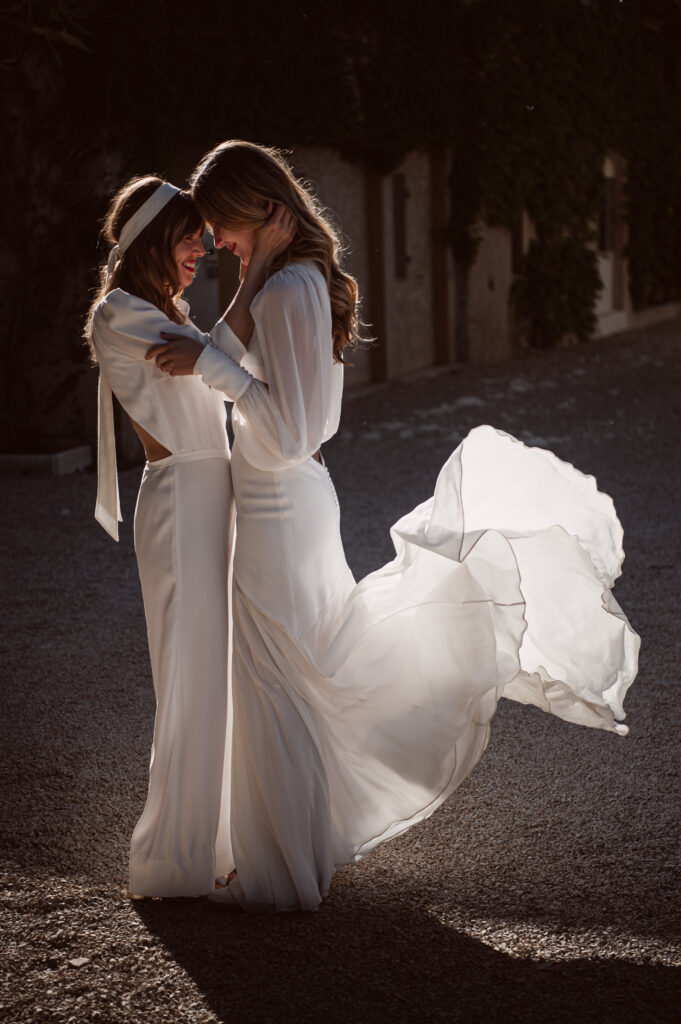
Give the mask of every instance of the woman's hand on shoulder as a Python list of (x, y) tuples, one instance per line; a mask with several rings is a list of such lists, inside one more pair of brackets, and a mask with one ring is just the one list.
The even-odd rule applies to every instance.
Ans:
[(250, 264), (257, 263), (264, 267), (269, 267), (272, 263), (291, 243), (295, 237), (296, 225), (296, 218), (286, 206), (279, 204), (271, 212), (268, 220), (256, 231), (253, 251), (251, 255)]
[(145, 359), (149, 360), (154, 359), (158, 368), (171, 376), (192, 375), (195, 365), (204, 348), (202, 343), (185, 335), (166, 332), (161, 332), (164, 343), (154, 345), (146, 352)]

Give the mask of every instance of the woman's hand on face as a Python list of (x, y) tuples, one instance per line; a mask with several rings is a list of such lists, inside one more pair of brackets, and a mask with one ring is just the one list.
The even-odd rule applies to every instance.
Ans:
[(145, 355), (146, 360), (154, 359), (158, 368), (172, 376), (191, 375), (197, 360), (203, 350), (203, 345), (194, 339), (180, 334), (162, 332), (160, 336), (164, 339), (164, 343), (152, 346)]
[(269, 219), (255, 233), (255, 240), (250, 263), (258, 262), (262, 265), (268, 266), (292, 243), (296, 229), (296, 219), (288, 208), (282, 204), (278, 204), (270, 213)]

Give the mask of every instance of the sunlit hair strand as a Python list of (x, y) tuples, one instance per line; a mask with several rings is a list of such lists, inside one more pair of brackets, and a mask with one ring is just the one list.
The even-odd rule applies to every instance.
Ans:
[(296, 261), (307, 260), (314, 262), (323, 274), (329, 290), (332, 318), (333, 352), (336, 361), (343, 362), (343, 349), (363, 341), (358, 311), (358, 288), (355, 279), (340, 268), (342, 249), (336, 230), (311, 190), (296, 178), (283, 155), (275, 149), (233, 139), (220, 144), (203, 157), (190, 179), (192, 196), (201, 214), (207, 222), (235, 231), (257, 229), (267, 221), (271, 204), (284, 204), (296, 218), (296, 232), (293, 241), (271, 266), (269, 275)]

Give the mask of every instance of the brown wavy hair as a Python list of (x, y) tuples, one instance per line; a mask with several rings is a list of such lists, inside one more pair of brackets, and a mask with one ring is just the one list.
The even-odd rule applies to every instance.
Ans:
[[(94, 310), (104, 296), (118, 287), (155, 305), (172, 321), (179, 324), (186, 323), (186, 317), (176, 305), (176, 299), (181, 295), (182, 287), (174, 257), (174, 249), (183, 238), (205, 228), (205, 223), (188, 193), (181, 192), (173, 196), (169, 201), (131, 243), (124, 254), (118, 256), (111, 274), (107, 279), (107, 263), (101, 264), (99, 288), (89, 310), (83, 334), (89, 344), (92, 358), (96, 362), (92, 336)], [(163, 180), (154, 175), (133, 178), (115, 194), (103, 221), (102, 238), (111, 245), (117, 243), (124, 225), (156, 190)]]
[(296, 217), (296, 232), (293, 240), (270, 268), (269, 275), (296, 261), (312, 260), (324, 275), (329, 290), (332, 318), (333, 351), (336, 362), (344, 362), (342, 351), (349, 345), (355, 347), (363, 340), (358, 311), (358, 289), (356, 280), (340, 268), (342, 249), (337, 232), (314, 195), (306, 185), (297, 180), (282, 153), (274, 149), (239, 140), (230, 140), (222, 143), (205, 155), (190, 178), (191, 196), (206, 221), (225, 229), (246, 230), (260, 228), (268, 219), (269, 204), (284, 204)]

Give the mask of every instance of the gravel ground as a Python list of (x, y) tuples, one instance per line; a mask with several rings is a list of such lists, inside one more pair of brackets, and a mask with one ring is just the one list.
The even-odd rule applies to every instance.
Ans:
[(2, 480), (1, 568), (5, 587), (2, 692), (2, 982), (0, 1019), (14, 1022), (176, 1024), (295, 1022), (354, 1024), (385, 1022), (678, 1022), (681, 1018), (677, 760), (681, 730), (677, 664), (681, 475), (681, 325), (673, 324), (550, 355), (534, 354), (496, 366), (446, 369), (348, 394), (341, 433), (324, 450), (339, 493), (348, 558), (358, 577), (392, 557), (388, 525), (431, 493), (439, 466), (471, 427), (486, 421), (577, 464), (613, 496), (625, 529), (627, 560), (616, 593), (643, 640), (640, 675), (628, 698), (628, 738), (571, 726), (535, 710), (501, 701), (487, 753), (470, 778), (436, 815), (337, 877), (320, 912), (262, 917), (226, 914), (201, 900), (157, 900), (134, 904), (125, 899), (127, 839), (143, 805), (153, 718), (153, 697), (132, 541), (132, 514), (140, 469), (120, 474), (125, 524), (117, 547), (92, 520), (95, 477)]

